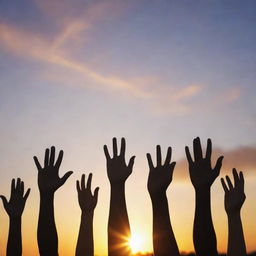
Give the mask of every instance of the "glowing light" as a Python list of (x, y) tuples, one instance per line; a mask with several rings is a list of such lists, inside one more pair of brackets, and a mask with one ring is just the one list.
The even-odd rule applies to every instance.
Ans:
[(141, 252), (143, 251), (144, 237), (139, 234), (133, 234), (130, 239), (129, 242), (129, 247), (131, 248), (132, 252), (132, 253), (136, 253)]

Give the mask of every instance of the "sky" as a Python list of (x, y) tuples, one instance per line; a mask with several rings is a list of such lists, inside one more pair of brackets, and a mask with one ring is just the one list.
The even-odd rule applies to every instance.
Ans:
[[(232, 166), (244, 171), (245, 177), (246, 201), (242, 211), (243, 222), (248, 251), (256, 250), (255, 242), (256, 232), (255, 206), (256, 190), (256, 36), (256, 2), (252, 0), (111, 0), (13, 0), (0, 0), (0, 116), (1, 120), (0, 135), (0, 193), (9, 197), (11, 178), (21, 177), (31, 190), (23, 216), (23, 255), (38, 255), (36, 235), (39, 201), (37, 182), (37, 173), (32, 157), (36, 154), (42, 161), (45, 148), (52, 145), (64, 150), (64, 158), (60, 171), (61, 175), (71, 169), (74, 173), (63, 187), (55, 195), (55, 214), (59, 238), (59, 255), (73, 255), (79, 228), (80, 214), (74, 182), (84, 173), (93, 172), (93, 186), (100, 186), (99, 199), (94, 218), (95, 255), (107, 255), (107, 224), (109, 204), (109, 186), (106, 173), (105, 159), (102, 147), (106, 144), (111, 146), (112, 137), (125, 137), (127, 145), (127, 159), (136, 154), (134, 169), (126, 185), (126, 197), (132, 232), (144, 238), (143, 251), (152, 251), (152, 216), (149, 196), (146, 189), (148, 171), (146, 152), (155, 154), (155, 145), (161, 144), (164, 154), (168, 146), (173, 147), (173, 160), (177, 161), (173, 181), (168, 191), (169, 206), (173, 229), (181, 251), (193, 251), (192, 233), (194, 209), (194, 191), (189, 179), (184, 151), (185, 145), (192, 146), (193, 138), (200, 136), (203, 146), (210, 137), (213, 143), (214, 159), (221, 154), (225, 156), (221, 175), (230, 174)], [(218, 178), (212, 188), (212, 210), (219, 251), (224, 252), (227, 246), (227, 221), (223, 203), (224, 195)], [(4, 255), (8, 231), (8, 218), (1, 205), (0, 210), (0, 255)]]

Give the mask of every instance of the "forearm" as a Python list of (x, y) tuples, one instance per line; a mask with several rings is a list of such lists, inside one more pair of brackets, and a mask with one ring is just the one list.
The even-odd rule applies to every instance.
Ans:
[(125, 198), (125, 184), (119, 185), (112, 185), (111, 188), (110, 207), (108, 225), (108, 242), (109, 254), (110, 256), (117, 255), (129, 255), (129, 251), (127, 247), (127, 240), (130, 236), (130, 228)]
[(92, 256), (94, 255), (94, 251), (93, 232), (93, 215), (94, 215), (93, 211), (89, 213), (86, 213), (82, 212), (81, 216), (81, 220), (79, 233), (76, 250), (76, 256)]
[(172, 228), (170, 219), (169, 215), (168, 202), (166, 195), (166, 193), (165, 192), (160, 195), (155, 196), (151, 196), (152, 207), (153, 211), (153, 240), (154, 254), (157, 256), (162, 256), (179, 255), (179, 251), (178, 248)]
[(217, 244), (215, 232), (212, 220), (211, 211), (211, 207), (210, 188), (202, 190), (196, 190), (196, 205), (194, 223), (193, 237), (195, 250), (198, 256), (203, 256), (207, 255), (212, 256), (218, 255), (217, 248)]
[(58, 255), (58, 239), (56, 227), (54, 217), (54, 195), (45, 195), (41, 194), (40, 197), (40, 207), (38, 225), (38, 230), (37, 234), (38, 238), (38, 243), (40, 255), (46, 256), (49, 255)]
[(10, 216), (9, 223), (9, 232), (7, 248), (7, 256), (21, 256), (22, 254), (22, 246), (21, 227), (21, 216), (13, 218), (11, 217)]
[(227, 256), (245, 256), (246, 254), (246, 248), (243, 231), (242, 223), (241, 219), (240, 212), (239, 212), (232, 214), (228, 214), (228, 249)]

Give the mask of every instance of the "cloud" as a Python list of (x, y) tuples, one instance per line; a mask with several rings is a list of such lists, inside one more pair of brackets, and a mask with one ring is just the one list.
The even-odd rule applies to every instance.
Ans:
[[(242, 146), (229, 151), (224, 151), (220, 149), (216, 149), (213, 153), (213, 157), (212, 166), (214, 166), (218, 157), (222, 155), (224, 156), (223, 164), (221, 172), (221, 174), (219, 175), (223, 176), (227, 174), (231, 174), (231, 172), (232, 168), (236, 168), (239, 171), (243, 171), (246, 177), (254, 175), (255, 177), (256, 167), (256, 146)], [(181, 180), (186, 181), (184, 180), (189, 180), (188, 166), (186, 158), (184, 158), (177, 161), (177, 164), (175, 172), (175, 179)]]
[[(189, 112), (191, 106), (185, 101), (198, 95), (202, 88), (198, 85), (175, 86), (163, 84), (159, 86), (160, 79), (156, 77), (145, 77), (145, 76), (126, 79), (114, 74), (104, 74), (104, 71), (92, 67), (85, 61), (80, 61), (75, 58), (73, 52), (82, 49), (86, 49), (86, 45), (82, 45), (86, 39), (90, 37), (90, 33), (95, 27), (99, 21), (103, 21), (110, 16), (116, 16), (120, 13), (126, 11), (127, 4), (122, 4), (118, 1), (112, 0), (108, 2), (96, 2), (96, 4), (86, 5), (86, 8), (75, 8), (78, 13), (74, 17), (71, 1), (61, 1), (57, 0), (51, 1), (42, 1), (34, 0), (43, 14), (52, 17), (58, 24), (58, 29), (54, 36), (45, 35), (37, 31), (35, 32), (19, 29), (14, 25), (4, 23), (0, 23), (0, 42), (4, 48), (13, 54), (27, 59), (31, 59), (49, 65), (49, 73), (54, 71), (60, 74), (60, 82), (64, 83), (70, 83), (64, 81), (80, 81), (78, 86), (82, 86), (93, 89), (98, 90), (125, 95), (127, 97), (131, 96), (136, 99), (144, 101), (146, 108), (152, 109), (152, 113), (159, 115), (174, 114), (185, 114)], [(69, 47), (75, 43), (78, 48)], [(58, 76), (52, 74), (55, 81)], [(115, 14), (108, 15), (115, 9)], [(51, 78), (51, 74), (48, 74), (47, 78)], [(70, 10), (66, 16), (67, 10)], [(71, 86), (77, 86), (76, 84)]]

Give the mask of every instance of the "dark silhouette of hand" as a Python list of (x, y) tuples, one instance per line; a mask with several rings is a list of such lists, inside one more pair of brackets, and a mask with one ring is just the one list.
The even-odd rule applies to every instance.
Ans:
[(62, 186), (73, 172), (71, 171), (67, 172), (61, 179), (59, 176), (59, 170), (62, 160), (63, 156), (63, 152), (62, 149), (59, 153), (56, 163), (55, 162), (55, 148), (54, 146), (51, 147), (50, 157), (49, 154), (50, 149), (49, 151), (48, 147), (45, 152), (44, 167), (45, 168), (42, 168), (36, 156), (34, 156), (34, 160), (38, 170), (38, 183), (39, 189), (41, 193), (47, 193), (53, 194), (58, 188)]
[(149, 193), (152, 196), (166, 191), (168, 187), (172, 180), (173, 172), (176, 162), (171, 162), (172, 151), (171, 147), (168, 147), (167, 155), (164, 164), (162, 164), (162, 162), (161, 149), (159, 145), (156, 147), (157, 157), (157, 163), (155, 168), (153, 164), (151, 156), (148, 152), (147, 156), (149, 167), (149, 172), (148, 181), (147, 185)]
[(228, 215), (229, 214), (236, 213), (240, 211), (243, 204), (246, 198), (244, 191), (244, 180), (243, 173), (239, 171), (239, 176), (235, 168), (233, 169), (234, 187), (233, 185), (229, 177), (230, 176), (226, 176), (226, 181), (222, 178), (221, 177), (221, 181), (225, 194), (225, 209)]
[(121, 147), (119, 156), (118, 154), (117, 146), (117, 142), (116, 138), (113, 138), (113, 158), (110, 157), (107, 146), (105, 144), (104, 147), (104, 152), (106, 157), (107, 163), (107, 173), (109, 180), (111, 184), (123, 184), (132, 172), (135, 156), (132, 156), (129, 161), (128, 165), (126, 164), (125, 159), (125, 151), (126, 145), (125, 140), (123, 137), (121, 140)]
[(84, 212), (93, 212), (97, 204), (99, 187), (96, 187), (94, 191), (94, 194), (92, 194), (91, 189), (92, 173), (90, 173), (88, 178), (86, 188), (85, 185), (85, 174), (82, 175), (81, 180), (81, 184), (79, 184), (79, 180), (76, 181), (76, 185), (78, 194), (78, 199), (80, 207), (83, 213)]
[(215, 179), (219, 176), (220, 171), (222, 164), (223, 156), (219, 157), (214, 168), (211, 167), (212, 144), (210, 139), (208, 139), (207, 144), (207, 146), (205, 158), (203, 157), (201, 145), (199, 136), (195, 138), (193, 142), (194, 156), (194, 161), (193, 161), (188, 147), (185, 148), (187, 159), (189, 164), (189, 168), (190, 178), (193, 185), (195, 189), (206, 188), (210, 188)]
[(24, 182), (19, 178), (18, 178), (15, 186), (15, 179), (12, 179), (11, 188), (11, 194), (9, 202), (7, 201), (6, 197), (2, 195), (0, 196), (3, 202), (4, 207), (8, 215), (12, 218), (17, 217), (21, 217), (22, 214), (25, 206), (26, 201), (30, 193), (30, 188), (27, 190), (25, 194), (24, 193)]

